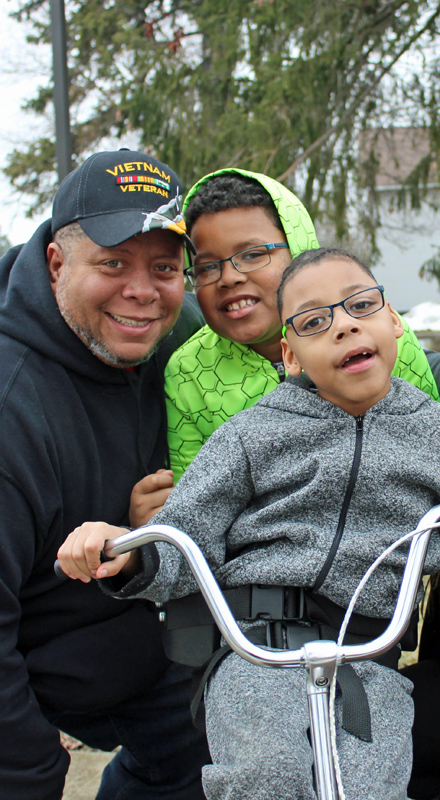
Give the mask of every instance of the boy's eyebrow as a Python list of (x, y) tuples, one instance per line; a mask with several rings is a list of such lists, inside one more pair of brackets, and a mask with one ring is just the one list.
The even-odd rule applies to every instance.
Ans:
[[(300, 312), (304, 309), (311, 308), (309, 309), (326, 307), (333, 304), (328, 304), (324, 303), (317, 300), (308, 300), (301, 304), (296, 310), (295, 314)], [(344, 293), (347, 292), (346, 297), (348, 297), (353, 294), (357, 291), (362, 291), (363, 289), (376, 288), (373, 286), (369, 286), (360, 284), (356, 284), (351, 286), (347, 286), (344, 290)]]
[[(253, 238), (234, 245), (232, 250), (232, 246), (228, 249), (232, 251), (230, 255), (233, 255), (251, 247), (256, 246), (256, 247), (264, 245), (268, 243), (265, 238), (257, 237), (251, 237)], [(211, 251), (206, 250), (204, 251), (198, 251), (194, 258), (197, 259), (209, 260), (212, 261), (221, 260), (210, 255)]]

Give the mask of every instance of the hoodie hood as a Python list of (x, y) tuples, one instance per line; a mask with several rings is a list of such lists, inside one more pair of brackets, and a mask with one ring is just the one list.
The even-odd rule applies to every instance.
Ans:
[(291, 253), (293, 257), (308, 249), (314, 249), (319, 247), (314, 225), (308, 212), (302, 202), (289, 190), (285, 186), (274, 179), (266, 175), (236, 168), (228, 168), (215, 171), (205, 176), (190, 189), (183, 205), (184, 212), (190, 201), (195, 196), (202, 185), (212, 178), (225, 174), (238, 174), (251, 178), (261, 184), (273, 200), (279, 215)]

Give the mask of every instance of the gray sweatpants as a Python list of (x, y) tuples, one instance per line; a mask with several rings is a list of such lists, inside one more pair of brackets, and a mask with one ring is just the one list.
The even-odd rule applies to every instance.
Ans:
[[(233, 653), (226, 657), (211, 677), (205, 695), (207, 733), (213, 764), (203, 768), (203, 787), (208, 800), (316, 800), (312, 769), (312, 752), (308, 736), (309, 721), (306, 688), (306, 672), (302, 669), (276, 669), (254, 666)], [(347, 800), (406, 800), (412, 760), (411, 730), (413, 719), (413, 705), (410, 695), (412, 684), (398, 673), (371, 662), (362, 662), (355, 667), (364, 684), (370, 705), (373, 741), (368, 744), (347, 733), (338, 725), (338, 747), (343, 783)], [(340, 718), (341, 700), (338, 696), (336, 703), (337, 719)]]

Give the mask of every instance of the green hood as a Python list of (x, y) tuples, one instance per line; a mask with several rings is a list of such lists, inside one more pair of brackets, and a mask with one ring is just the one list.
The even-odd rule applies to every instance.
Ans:
[(213, 177), (225, 174), (239, 174), (254, 179), (260, 183), (273, 199), (277, 210), (293, 257), (306, 250), (319, 247), (314, 225), (308, 212), (300, 200), (283, 185), (274, 179), (262, 174), (235, 168), (227, 168), (208, 174), (201, 179), (190, 189), (183, 205), (183, 212), (192, 198), (198, 191), (201, 185)]
[[(293, 258), (305, 250), (319, 247), (314, 226), (310, 216), (302, 202), (289, 190), (282, 184), (266, 175), (236, 168), (225, 168), (209, 174), (200, 179), (188, 192), (183, 205), (184, 212), (190, 201), (198, 191), (201, 185), (213, 177), (225, 174), (238, 174), (252, 178), (260, 183), (272, 197), (280, 217), (291, 253)], [(433, 399), (438, 400), (440, 396), (425, 354), (413, 331), (405, 320), (401, 318), (405, 333), (397, 341), (398, 352), (396, 362), (392, 374), (402, 378), (417, 386), (430, 395)]]

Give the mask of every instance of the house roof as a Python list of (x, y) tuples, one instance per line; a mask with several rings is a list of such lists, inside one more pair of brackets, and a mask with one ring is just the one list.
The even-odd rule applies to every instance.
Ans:
[[(426, 129), (418, 127), (398, 127), (394, 128), (380, 128), (363, 131), (359, 136), (359, 159), (361, 164), (366, 166), (372, 152), (379, 166), (375, 178), (375, 187), (380, 188), (401, 186), (413, 171), (430, 152), (430, 144), (429, 133)], [(428, 176), (428, 184), (438, 184), (438, 173), (437, 166), (434, 161), (430, 166)]]

